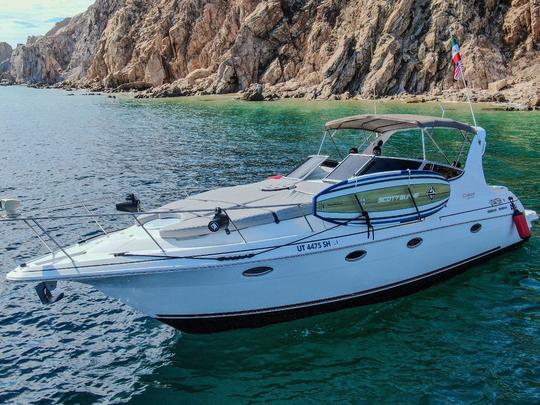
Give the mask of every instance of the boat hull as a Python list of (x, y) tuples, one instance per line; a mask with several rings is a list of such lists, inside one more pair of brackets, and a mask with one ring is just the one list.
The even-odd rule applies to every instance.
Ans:
[[(505, 214), (496, 217), (467, 221), (433, 229), (433, 223), (424, 223), (424, 230), (417, 224), (407, 224), (387, 230), (377, 230), (376, 240), (368, 240), (363, 233), (339, 237), (326, 248), (307, 250), (306, 244), (291, 246), (280, 252), (280, 257), (228, 264), (212, 267), (133, 276), (99, 278), (85, 281), (108, 295), (116, 298), (157, 319), (182, 331), (192, 333), (208, 333), (240, 328), (257, 327), (355, 306), (371, 304), (407, 295), (463, 271), (467, 267), (519, 245), (522, 241), (512, 223), (511, 215)], [(259, 276), (246, 276), (246, 272), (258, 268), (270, 268)], [(367, 252), (355, 261), (346, 260), (349, 254), (357, 251)], [(473, 226), (479, 222), (482, 226), (481, 232), (472, 232)], [(423, 239), (416, 247), (410, 248), (409, 241)]]
[(185, 333), (200, 334), (223, 332), (236, 329), (264, 327), (273, 324), (295, 320), (350, 308), (380, 303), (409, 295), (427, 288), (437, 283), (444, 281), (465, 271), (476, 264), (484, 262), (503, 253), (520, 247), (523, 241), (505, 248), (497, 248), (466, 260), (441, 269), (436, 270), (418, 277), (369, 291), (365, 291), (343, 297), (338, 297), (325, 301), (306, 303), (300, 306), (280, 308), (269, 308), (264, 310), (206, 315), (177, 316), (171, 315), (157, 315), (156, 319)]

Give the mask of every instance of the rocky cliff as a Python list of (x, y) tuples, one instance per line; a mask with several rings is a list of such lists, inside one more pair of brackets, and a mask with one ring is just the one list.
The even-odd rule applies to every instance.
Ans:
[(68, 81), (73, 84), (95, 87), (153, 88), (147, 92), (156, 95), (175, 95), (201, 93), (226, 93), (244, 90), (253, 83), (263, 83), (266, 92), (288, 97), (326, 98), (336, 95), (380, 96), (403, 93), (418, 94), (437, 93), (460, 85), (453, 82), (450, 49), (451, 36), (455, 35), (462, 43), (462, 53), (470, 86), (499, 92), (505, 88), (517, 87), (524, 97), (533, 97), (540, 87), (537, 73), (540, 68), (540, 0), (484, 1), (461, 0), (265, 0), (98, 0), (86, 12), (60, 23), (43, 37), (29, 39), (28, 43), (15, 49), (11, 58), (11, 71), (18, 81), (45, 82)]
[(115, 12), (123, 6), (124, 0), (97, 0), (86, 12), (60, 22), (50, 31), (43, 36), (35, 37), (29, 37), (26, 45), (18, 45), (13, 51), (11, 58), (11, 73), (17, 82), (42, 83), (50, 84), (66, 80), (79, 80), (85, 78), (92, 63), (103, 32)]
[(12, 48), (9, 44), (4, 42), (0, 42), (0, 76), (5, 73), (9, 71), (11, 67), (10, 62), (10, 60), (12, 52)]

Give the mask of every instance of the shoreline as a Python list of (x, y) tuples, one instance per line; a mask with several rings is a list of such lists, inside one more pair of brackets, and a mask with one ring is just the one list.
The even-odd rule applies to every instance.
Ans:
[[(0, 83), (0, 87), (20, 86), (40, 90), (44, 89), (65, 91), (68, 95), (101, 96), (113, 98), (156, 100), (191, 99), (198, 99), (202, 97), (221, 99), (227, 98), (231, 100), (253, 102), (297, 101), (316, 102), (348, 101), (408, 104), (438, 104), (442, 103), (463, 105), (468, 103), (464, 90), (457, 91), (453, 90), (445, 91), (440, 94), (404, 94), (370, 98), (365, 98), (358, 95), (331, 95), (325, 98), (293, 97), (285, 95), (280, 95), (273, 93), (271, 97), (265, 97), (263, 90), (262, 97), (254, 99), (250, 97), (252, 87), (240, 92), (226, 93), (219, 94), (206, 92), (185, 93), (177, 95), (154, 95), (155, 87), (142, 90), (131, 89), (125, 90), (117, 88), (105, 89), (98, 89), (86, 86), (73, 86), (63, 83), (58, 83), (51, 85), (46, 84), (18, 83)], [(482, 110), (510, 111), (540, 111), (540, 105), (515, 101), (501, 101), (485, 96), (486, 90), (471, 89), (471, 96), (473, 105), (482, 106)]]

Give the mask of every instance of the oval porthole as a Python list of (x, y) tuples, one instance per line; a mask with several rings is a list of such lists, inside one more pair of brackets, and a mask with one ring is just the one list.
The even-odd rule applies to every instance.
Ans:
[(246, 270), (242, 273), (245, 276), (250, 277), (257, 276), (261, 276), (269, 273), (273, 271), (273, 268), (266, 266), (259, 266), (261, 267), (257, 267)]
[(480, 231), (482, 227), (483, 226), (479, 223), (477, 223), (472, 226), (471, 226), (470, 230), (472, 233), (476, 233)]
[(367, 252), (364, 250), (357, 250), (350, 252), (345, 258), (345, 260), (350, 261), (355, 261), (359, 260), (363, 258), (367, 255)]
[(415, 248), (422, 244), (423, 240), (423, 239), (419, 237), (416, 237), (408, 241), (407, 246), (409, 248)]

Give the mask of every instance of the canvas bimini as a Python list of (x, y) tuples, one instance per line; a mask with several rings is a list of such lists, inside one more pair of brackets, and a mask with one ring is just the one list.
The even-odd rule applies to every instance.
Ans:
[[(532, 222), (538, 218), (534, 211), (526, 210), (518, 198), (504, 186), (487, 185), (482, 160), (486, 145), (486, 130), (449, 119), (408, 115), (359, 115), (328, 122), (323, 140), (332, 140), (345, 130), (358, 131), (362, 152), (354, 150), (337, 161), (319, 153), (309, 157), (288, 175), (271, 177), (256, 183), (212, 190), (177, 201), (150, 212), (105, 214), (100, 215), (132, 215), (135, 223), (128, 228), (104, 234), (65, 248), (40, 224), (42, 219), (55, 220), (63, 217), (9, 217), (4, 221), (24, 221), (51, 250), (50, 254), (22, 264), (6, 276), (12, 282), (38, 282), (37, 291), (44, 302), (54, 302), (56, 282), (75, 281), (88, 284), (150, 316), (185, 332), (202, 333), (260, 326), (354, 306), (375, 303), (411, 293), (459, 272), (468, 266), (519, 245), (530, 237)], [(413, 132), (422, 151), (412, 158), (386, 156), (386, 145), (392, 138), (410, 136)], [(457, 156), (451, 157), (439, 147), (444, 138), (453, 134), (459, 142)], [(442, 162), (431, 160), (427, 155), (428, 144), (439, 152)], [(75, 217), (97, 219), (95, 213)]]

